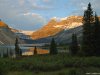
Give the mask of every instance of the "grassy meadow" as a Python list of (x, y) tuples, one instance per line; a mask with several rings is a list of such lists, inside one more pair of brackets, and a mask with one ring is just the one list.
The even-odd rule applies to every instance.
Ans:
[(36, 55), (27, 57), (23, 57), (15, 59), (7, 58), (0, 58), (0, 73), (1, 73), (0, 75), (34, 75), (32, 74), (37, 75), (52, 75), (50, 74), (55, 75), (84, 75), (86, 73), (92, 73), (96, 72), (99, 73), (100, 71), (100, 57), (76, 57), (78, 56), (73, 57), (69, 55), (65, 54), (59, 54), (55, 55)]

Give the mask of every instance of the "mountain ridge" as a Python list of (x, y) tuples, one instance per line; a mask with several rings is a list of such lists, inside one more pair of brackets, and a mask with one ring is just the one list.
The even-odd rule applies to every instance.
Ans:
[(62, 20), (58, 21), (55, 19), (51, 19), (45, 26), (38, 30), (32, 33), (34, 34), (31, 35), (32, 39), (35, 39), (33, 40), (43, 38), (55, 35), (61, 31), (73, 28), (77, 27), (82, 25), (82, 16), (71, 16), (69, 17), (68, 17)]
[(14, 44), (15, 42), (16, 35), (12, 32), (10, 28), (5, 22), (1, 21), (0, 22), (0, 45), (3, 45)]

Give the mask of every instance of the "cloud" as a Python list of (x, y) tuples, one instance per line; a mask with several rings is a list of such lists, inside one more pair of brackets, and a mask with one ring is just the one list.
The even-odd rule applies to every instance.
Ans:
[(38, 10), (48, 10), (52, 8), (52, 7), (47, 6), (43, 5), (39, 6), (39, 5), (34, 3), (32, 6), (33, 9)]
[(19, 4), (22, 5), (24, 5), (25, 1), (23, 0), (19, 0)]
[(0, 18), (4, 21), (10, 26), (18, 29), (29, 30), (35, 30), (46, 24), (46, 20), (45, 17), (41, 16), (41, 15), (33, 12), (30, 10), (34, 10), (32, 9), (31, 8), (32, 5), (27, 4), (27, 1), (30, 2), (27, 0), (12, 0), (14, 1), (6, 0), (0, 0)]
[(51, 3), (51, 1), (49, 0), (43, 0), (43, 2), (47, 3)]
[(41, 27), (46, 24), (46, 19), (39, 14), (35, 13), (25, 13), (23, 14), (22, 14), (18, 16), (13, 18), (14, 19), (9, 19), (9, 23), (10, 22), (12, 27), (19, 29), (28, 30), (35, 30)]
[(99, 6), (100, 4), (100, 0), (70, 0), (69, 2), (70, 6), (77, 8), (75, 9), (77, 10), (73, 10), (71, 14), (73, 14), (73, 15), (77, 13), (77, 15), (82, 15), (84, 14), (79, 12), (84, 12), (85, 9), (86, 11), (88, 3), (90, 2), (92, 5), (93, 11), (99, 12), (98, 13), (100, 16), (100, 10)]
[[(0, 18), (6, 22), (8, 24), (13, 27), (19, 29), (17, 28), (31, 30), (37, 29), (46, 24), (48, 20), (55, 16), (56, 20), (63, 19), (62, 17), (64, 17), (72, 15), (83, 15), (84, 11), (87, 7), (88, 3), (91, 2), (93, 10), (97, 12), (98, 15), (100, 15), (100, 0), (0, 0)], [(64, 19), (66, 19), (65, 17)]]
[(39, 14), (35, 13), (28, 12), (23, 14), (25, 16), (32, 17), (34, 19), (32, 20), (36, 20), (34, 21), (40, 23), (45, 24), (46, 23), (46, 19)]

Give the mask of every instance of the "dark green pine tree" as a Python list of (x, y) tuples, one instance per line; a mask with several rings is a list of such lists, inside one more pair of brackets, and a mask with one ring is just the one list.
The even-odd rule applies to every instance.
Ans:
[(20, 48), (19, 52), (19, 56), (22, 56), (22, 50)]
[(84, 12), (83, 21), (83, 31), (82, 44), (82, 50), (84, 55), (88, 56), (92, 56), (94, 52), (93, 47), (92, 49), (93, 45), (92, 42), (93, 44), (93, 32), (92, 34), (93, 30), (92, 32), (93, 28), (94, 27), (92, 27), (94, 22), (93, 11), (91, 7), (91, 5), (89, 2), (87, 10)]
[(19, 57), (20, 55), (20, 49), (18, 43), (18, 38), (16, 38), (15, 43), (15, 53), (16, 57)]
[(100, 56), (100, 22), (98, 17), (96, 13), (95, 14), (95, 22), (93, 27), (94, 29), (94, 34), (93, 32), (94, 40), (94, 50), (95, 56)]
[(54, 38), (52, 38), (50, 46), (50, 54), (57, 54), (58, 53), (57, 46), (55, 42)]
[(72, 34), (72, 41), (70, 47), (70, 54), (73, 55), (77, 55), (79, 51), (79, 48), (77, 39), (77, 35), (76, 34)]
[(35, 45), (34, 50), (34, 55), (37, 55), (37, 49)]

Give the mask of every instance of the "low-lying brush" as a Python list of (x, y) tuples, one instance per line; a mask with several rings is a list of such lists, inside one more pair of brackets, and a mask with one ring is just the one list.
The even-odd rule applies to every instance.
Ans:
[(24, 71), (28, 70), (26, 71), (39, 72), (51, 72), (61, 70), (65, 68), (77, 68), (81, 69), (85, 71), (89, 71), (86, 69), (92, 67), (92, 69), (96, 67), (96, 68), (100, 68), (100, 57), (76, 57), (78, 56), (74, 57), (70, 56), (66, 54), (59, 54), (57, 55), (36, 55), (28, 57), (23, 57), (19, 59), (4, 58), (0, 58), (0, 69), (3, 71), (9, 72), (10, 71)]

